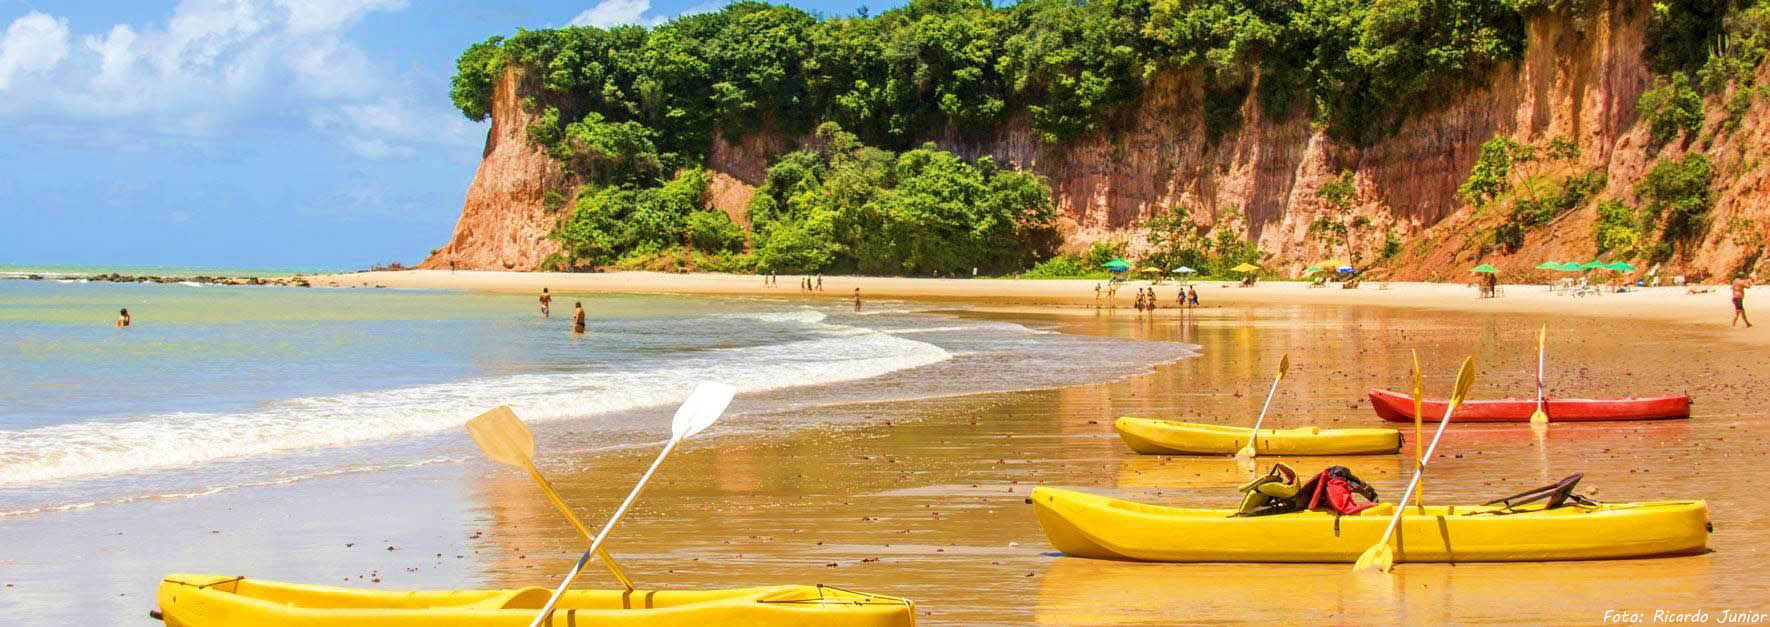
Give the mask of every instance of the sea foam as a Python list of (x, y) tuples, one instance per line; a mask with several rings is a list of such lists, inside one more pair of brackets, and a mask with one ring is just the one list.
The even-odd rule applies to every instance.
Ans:
[(732, 315), (779, 323), (816, 325), (826, 336), (766, 345), (688, 352), (659, 366), (627, 371), (606, 370), (564, 374), (521, 374), (365, 392), (268, 401), (252, 411), (219, 413), (172, 412), (0, 432), (0, 486), (189, 466), (233, 458), (315, 449), (460, 428), (466, 420), (495, 406), (509, 405), (529, 422), (585, 417), (679, 402), (698, 381), (725, 381), (746, 392), (864, 379), (948, 360), (952, 355), (938, 346), (865, 329), (824, 324), (821, 311), (799, 311)]

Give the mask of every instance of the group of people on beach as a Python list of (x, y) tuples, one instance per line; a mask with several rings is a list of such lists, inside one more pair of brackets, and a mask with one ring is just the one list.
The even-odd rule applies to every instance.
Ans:
[[(1133, 307), (1140, 312), (1153, 311), (1159, 307), (1159, 299), (1153, 287), (1138, 288)], [(1183, 286), (1178, 290), (1175, 304), (1176, 308), (1186, 309), (1195, 308), (1199, 305), (1198, 293), (1195, 286)], [(1108, 288), (1106, 292), (1109, 304), (1116, 306), (1113, 297), (1116, 291), (1116, 285)], [(1098, 282), (1095, 288), (1097, 306), (1102, 292), (1102, 287)]]
[[(823, 278), (821, 274), (802, 277), (799, 283), (800, 293), (823, 291)], [(764, 287), (774, 287), (778, 286), (778, 275), (772, 272), (763, 275)]]

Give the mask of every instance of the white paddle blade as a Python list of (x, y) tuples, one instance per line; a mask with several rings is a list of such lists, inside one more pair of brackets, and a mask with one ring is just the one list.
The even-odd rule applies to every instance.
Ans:
[(679, 440), (693, 435), (709, 427), (720, 417), (735, 395), (737, 389), (729, 384), (714, 382), (703, 382), (695, 388), (687, 400), (680, 406), (673, 419), (673, 439)]
[(468, 421), (465, 426), (473, 440), (488, 457), (497, 462), (518, 467), (527, 467), (533, 463), (535, 447), (532, 435), (526, 427), (507, 406), (500, 406)]

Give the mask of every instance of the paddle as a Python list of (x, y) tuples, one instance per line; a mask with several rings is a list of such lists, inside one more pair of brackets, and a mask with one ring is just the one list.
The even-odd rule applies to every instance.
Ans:
[(1428, 461), (1440, 440), (1456, 408), (1461, 404), (1474, 381), (1473, 358), (1469, 357), (1463, 362), (1456, 381), (1453, 395), (1431, 443), (1422, 457), (1410, 482), (1384, 534), (1378, 542), (1363, 552), (1355, 562), (1354, 571), (1369, 571), (1374, 569), (1385, 572), (1391, 570), (1394, 564), (1394, 551), (1390, 541), (1405, 511), (1405, 505), (1422, 479)]
[(1234, 456), (1239, 459), (1250, 459), (1256, 456), (1255, 443), (1257, 439), (1257, 433), (1270, 405), (1279, 383), (1287, 373), (1289, 364), (1288, 359), (1288, 352), (1281, 359), (1277, 374), (1268, 396), (1250, 434), (1250, 442), (1238, 451)]
[[(565, 503), (550, 484), (539, 472), (534, 462), (535, 446), (532, 434), (508, 407), (500, 406), (467, 422), (466, 429), (479, 448), (493, 461), (525, 470), (555, 507), (563, 514), (586, 541), (592, 541), (592, 536), (587, 528)], [(629, 591), (636, 588), (617, 562), (603, 549), (598, 548), (597, 554), (616, 579)]]
[(1530, 423), (1534, 425), (1542, 425), (1548, 423), (1548, 417), (1545, 410), (1544, 370), (1546, 355), (1546, 324), (1539, 330), (1539, 366), (1537, 380), (1538, 403), (1536, 409), (1530, 418)]
[[(1411, 351), (1413, 360), (1413, 374), (1414, 382), (1413, 391), (1416, 464), (1422, 464), (1424, 459), (1422, 449), (1424, 444), (1422, 436), (1422, 423), (1424, 391), (1422, 374), (1416, 349)], [(1424, 514), (1423, 505), (1423, 484), (1415, 495), (1415, 504), (1420, 513)], [(1401, 506), (1406, 506), (1404, 501)]]
[(582, 555), (539, 612), (530, 627), (538, 627), (548, 620), (557, 603), (592, 556), (599, 550), (613, 528), (637, 497), (651, 477), (667, 456), (682, 440), (711, 426), (724, 411), (735, 394), (735, 388), (727, 384), (706, 382), (696, 387), (687, 400), (680, 406), (673, 419), (671, 439), (594, 539), (590, 548)]

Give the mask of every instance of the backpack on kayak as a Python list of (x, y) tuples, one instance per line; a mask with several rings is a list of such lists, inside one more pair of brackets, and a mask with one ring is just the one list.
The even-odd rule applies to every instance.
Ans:
[[(1236, 517), (1264, 516), (1310, 510), (1333, 511), (1337, 516), (1356, 514), (1375, 505), (1379, 498), (1375, 489), (1357, 477), (1348, 469), (1342, 466), (1332, 466), (1322, 471), (1306, 482), (1298, 485), (1296, 472), (1284, 464), (1278, 463), (1267, 474), (1244, 485), (1239, 489), (1245, 495), (1241, 507), (1231, 516)], [(1353, 495), (1362, 496), (1368, 501), (1361, 504), (1356, 502)]]

